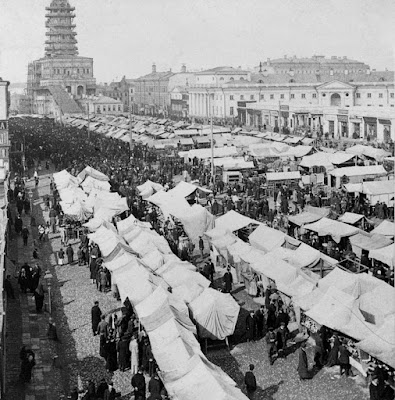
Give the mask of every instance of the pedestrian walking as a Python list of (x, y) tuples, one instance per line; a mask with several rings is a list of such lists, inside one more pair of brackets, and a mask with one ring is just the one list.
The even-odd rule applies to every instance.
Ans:
[(70, 243), (66, 249), (66, 253), (68, 261), (68, 265), (69, 264), (71, 265), (73, 262), (74, 251)]
[(199, 249), (201, 253), (202, 259), (204, 255), (204, 242), (202, 236), (200, 236), (199, 239)]
[(312, 379), (313, 377), (313, 372), (309, 370), (308, 365), (308, 361), (306, 351), (306, 344), (304, 341), (299, 348), (298, 361), (298, 365), (297, 369), (299, 376), (300, 379), (303, 380), (308, 379)]
[(254, 364), (249, 364), (249, 369), (245, 374), (244, 382), (246, 387), (247, 395), (250, 400), (252, 400), (255, 398), (255, 394), (257, 389), (257, 385), (255, 376), (253, 372), (254, 368)]
[(28, 238), (30, 233), (29, 232), (28, 228), (25, 225), (22, 229), (21, 234), (23, 241), (23, 245), (26, 246), (28, 245)]
[(58, 253), (58, 265), (62, 266), (63, 264), (64, 266), (64, 261), (65, 253), (63, 249), (64, 248), (60, 248), (60, 249)]
[(145, 400), (146, 398), (146, 384), (142, 369), (140, 368), (139, 368), (137, 373), (132, 377), (131, 382), (134, 392), (135, 400)]
[(92, 330), (94, 336), (98, 334), (98, 326), (101, 320), (102, 312), (99, 306), (99, 302), (95, 300), (94, 305), (91, 310), (91, 314)]

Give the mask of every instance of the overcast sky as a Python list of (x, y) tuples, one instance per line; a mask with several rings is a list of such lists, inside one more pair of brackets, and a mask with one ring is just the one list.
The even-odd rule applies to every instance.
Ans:
[[(133, 0), (70, 0), (71, 5), (76, 7), (77, 38), (80, 55), (94, 58), (94, 71), (98, 82), (109, 82), (123, 77), (134, 78), (150, 72), (153, 61), (157, 64), (157, 69), (178, 71), (184, 62), (190, 70), (224, 65), (252, 67), (269, 58), (276, 58), (284, 55), (301, 57), (315, 54), (343, 56), (363, 61), (377, 69), (394, 69), (394, 38), (395, 0)], [(45, 6), (49, 5), (50, 0), (0, 0), (0, 77), (15, 82), (26, 82), (27, 62), (44, 56), (45, 26)]]

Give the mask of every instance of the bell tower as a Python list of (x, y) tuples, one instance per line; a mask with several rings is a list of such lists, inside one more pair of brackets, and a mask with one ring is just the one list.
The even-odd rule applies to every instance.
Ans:
[(45, 42), (45, 57), (51, 57), (74, 56), (78, 55), (77, 41), (76, 36), (77, 34), (74, 30), (76, 26), (73, 22), (75, 15), (75, 7), (71, 7), (68, 0), (52, 0), (50, 6), (45, 8), (47, 12), (45, 16), (47, 17), (46, 26), (47, 30), (46, 34), (47, 38)]

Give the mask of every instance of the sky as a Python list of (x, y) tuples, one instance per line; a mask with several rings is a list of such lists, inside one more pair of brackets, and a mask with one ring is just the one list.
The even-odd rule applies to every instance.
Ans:
[[(226, 65), (244, 68), (258, 66), (259, 62), (285, 56), (310, 57), (315, 54), (330, 56), (345, 56), (365, 62), (377, 70), (389, 69), (394, 70), (394, 40), (395, 0), (129, 0), (69, 0), (71, 5), (75, 6), (79, 55), (94, 58), (94, 72), (97, 82), (109, 82), (123, 78), (135, 78), (150, 73), (152, 62), (156, 63), (158, 71), (179, 71), (183, 63), (190, 71)], [(45, 7), (50, 4), (50, 0), (0, 0), (0, 77), (13, 82), (25, 82), (28, 62), (44, 56), (45, 27)]]

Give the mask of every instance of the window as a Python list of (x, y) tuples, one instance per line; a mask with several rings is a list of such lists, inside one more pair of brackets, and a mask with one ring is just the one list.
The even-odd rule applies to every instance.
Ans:
[(66, 74), (66, 69), (63, 69), (63, 73)]
[(239, 80), (241, 81), (244, 81), (244, 78), (242, 77), (241, 76)]
[(280, 97), (282, 99), (284, 99), (284, 94), (281, 94)]
[(225, 79), (222, 77), (220, 77), (220, 81), (223, 81)]
[(234, 115), (234, 107), (230, 107), (230, 115)]
[(100, 107), (98, 105), (97, 109), (97, 113), (100, 113)]
[(313, 93), (312, 96), (312, 98), (317, 98), (317, 94), (315, 93)]
[(294, 96), (296, 95), (292, 94), (290, 95), (291, 99), (294, 99), (296, 97)]
[(234, 100), (234, 96), (232, 95), (230, 95), (230, 100)]
[(121, 111), (121, 105), (118, 105), (118, 111)]
[(394, 93), (390, 93), (390, 98), (394, 98)]
[(361, 96), (361, 94), (360, 93), (356, 93), (356, 98), (360, 98)]
[(383, 93), (379, 93), (379, 98), (383, 98)]
[(371, 98), (371, 93), (367, 93), (367, 98)]
[(104, 104), (103, 108), (103, 112), (107, 111), (106, 110), (106, 106)]
[(254, 100), (254, 95), (250, 95), (250, 100)]
[(274, 94), (270, 94), (270, 99), (274, 99)]
[(117, 106), (113, 105), (113, 111), (116, 111), (116, 107)]
[(301, 94), (301, 98), (304, 99), (306, 98), (306, 96), (303, 92), (303, 94)]
[(240, 95), (240, 100), (244, 100), (244, 95)]
[(230, 81), (234, 81), (234, 78), (232, 77), (231, 76)]
[(261, 100), (265, 99), (264, 98), (264, 94), (261, 94), (260, 97)]

